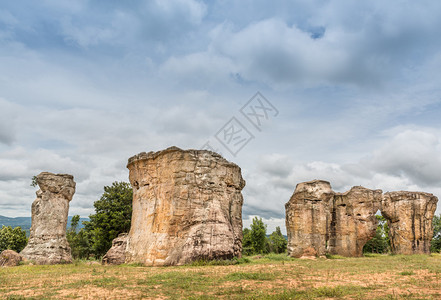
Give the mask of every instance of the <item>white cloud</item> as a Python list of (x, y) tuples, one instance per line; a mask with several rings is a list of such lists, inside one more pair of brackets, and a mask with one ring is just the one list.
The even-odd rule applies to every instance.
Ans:
[[(247, 172), (247, 185), (244, 191), (244, 216), (258, 215), (267, 218), (274, 216), (280, 218), (285, 214), (284, 204), (290, 199), (297, 183), (318, 179), (329, 181), (334, 191), (343, 192), (349, 190), (352, 186), (361, 185), (371, 189), (381, 189), (385, 192), (402, 190), (415, 191), (422, 191), (432, 193), (441, 198), (440, 188), (441, 182), (440, 170), (441, 166), (440, 142), (441, 132), (433, 132), (421, 129), (417, 130), (405, 130), (386, 137), (383, 141), (383, 145), (378, 149), (373, 149), (372, 153), (363, 157), (359, 161), (340, 163), (333, 163), (318, 161), (307, 162), (293, 165), (288, 156), (277, 154), (270, 154), (258, 159), (255, 172)], [(286, 166), (283, 166), (283, 161), (286, 161)], [(437, 212), (441, 212), (440, 206)]]
[(1, 110), (0, 115), (1, 113), (0, 120), (0, 144), (11, 145), (14, 140), (15, 140), (16, 136), (16, 106), (13, 104), (1, 98), (0, 99), (0, 106)]
[(233, 160), (243, 168), (247, 185), (244, 191), (244, 217), (259, 214), (267, 219), (284, 219), (284, 207), (298, 182), (317, 178), (329, 180), (336, 191), (345, 191), (353, 185), (389, 190), (410, 189), (440, 193), (440, 149), (439, 92), (441, 64), (439, 2), (411, 2), (399, 6), (378, 1), (350, 3), (346, 1), (274, 1), (219, 1), (215, 3), (190, 0), (129, 2), (113, 1), (47, 1), (8, 1), (0, 13), (0, 195), (0, 214), (13, 213), (29, 215), (35, 191), (29, 187), (30, 177), (44, 170), (73, 173), (77, 180), (77, 193), (71, 204), (71, 212), (86, 216), (93, 211), (92, 204), (102, 194), (102, 187), (116, 180), (127, 180), (126, 159), (141, 151), (159, 150), (172, 145), (188, 148), (198, 148), (217, 132), (238, 110), (256, 91), (260, 91), (278, 107), (280, 114), (264, 132), (255, 132), (256, 138)]
[(183, 86), (187, 85), (201, 89), (208, 89), (222, 85), (228, 85), (229, 81), (231, 81), (231, 74), (235, 74), (236, 68), (233, 62), (226, 57), (219, 56), (206, 52), (200, 52), (178, 57), (171, 57), (162, 65), (159, 71), (162, 78), (169, 81), (178, 83)]
[[(268, 235), (275, 231), (276, 227), (280, 227), (282, 234), (286, 235), (285, 218), (262, 218), (262, 219), (263, 223), (267, 225), (267, 233)], [(252, 223), (253, 218), (256, 217), (261, 218), (260, 216), (255, 215), (251, 215), (244, 219), (243, 222), (243, 228), (249, 228)]]

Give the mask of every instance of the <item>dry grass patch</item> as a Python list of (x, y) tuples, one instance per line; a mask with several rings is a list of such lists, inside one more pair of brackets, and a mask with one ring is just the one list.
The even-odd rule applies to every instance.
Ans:
[(434, 299), (441, 298), (441, 256), (399, 256), (377, 255), (359, 258), (320, 259), (307, 261), (289, 258), (283, 255), (272, 255), (252, 258), (239, 263), (218, 262), (213, 264), (202, 262), (193, 265), (176, 267), (144, 267), (137, 265), (109, 266), (91, 265), (83, 261), (70, 265), (42, 266), (23, 266), (0, 269), (0, 299), (167, 299), (211, 299), (215, 298), (228, 299), (415, 299)]

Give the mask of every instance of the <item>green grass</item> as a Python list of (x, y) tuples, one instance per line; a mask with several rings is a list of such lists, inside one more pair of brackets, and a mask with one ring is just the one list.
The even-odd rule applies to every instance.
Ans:
[(226, 276), (225, 275), (225, 280), (229, 281), (248, 280), (271, 280), (275, 278), (274, 274), (266, 273), (255, 273), (237, 272), (233, 272), (235, 273), (231, 273)]
[(0, 299), (36, 299), (109, 298), (116, 296), (128, 299), (153, 298), (180, 299), (359, 299), (441, 299), (441, 255), (414, 255), (410, 256), (396, 255), (370, 255), (359, 258), (341, 258), (308, 260), (294, 259), (284, 254), (271, 254), (232, 260), (208, 262), (204, 261), (195, 262), (189, 265), (170, 267), (147, 267), (137, 264), (114, 266), (91, 265), (86, 261), (78, 261), (70, 265), (39, 266), (23, 265), (12, 268), (0, 268)]
[(336, 255), (326, 254), (326, 258), (329, 259), (345, 259), (348, 258), (340, 255)]
[(399, 273), (399, 275), (408, 276), (416, 274), (412, 271), (403, 271)]
[(235, 265), (249, 263), (252, 261), (248, 258), (243, 257), (241, 258), (234, 258), (230, 260), (200, 260), (194, 261), (188, 264), (190, 266), (220, 266)]

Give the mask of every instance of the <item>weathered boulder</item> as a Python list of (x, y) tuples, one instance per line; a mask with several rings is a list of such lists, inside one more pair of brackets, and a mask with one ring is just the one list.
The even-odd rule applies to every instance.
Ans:
[(103, 257), (102, 260), (102, 264), (117, 265), (123, 264), (125, 262), (126, 254), (125, 256), (126, 251), (128, 234), (126, 233), (122, 233), (116, 238), (112, 241), (112, 246), (108, 251)]
[(382, 194), (382, 190), (372, 190), (359, 186), (357, 186), (344, 193), (335, 193), (331, 208), (331, 217), (328, 246), (328, 253), (333, 254), (350, 257), (356, 257), (363, 256), (363, 248), (367, 241), (373, 238), (375, 235), (378, 222), (375, 216), (381, 205)]
[(47, 172), (42, 172), (35, 178), (40, 188), (36, 193), (37, 198), (32, 205), (32, 222), (29, 240), (27, 245), (20, 254), (26, 259), (34, 261), (38, 264), (47, 264), (68, 263), (72, 262), (71, 250), (66, 238), (66, 228), (68, 216), (69, 204), (75, 192), (75, 183), (72, 175), (62, 174), (54, 174)]
[(433, 234), (432, 222), (438, 200), (433, 194), (421, 192), (411, 192), (402, 191), (398, 192), (393, 192), (385, 193), (383, 197), (381, 213), (387, 220), (390, 230), (389, 235), (391, 243), (392, 252), (396, 254), (415, 254), (430, 253), (430, 244)]
[(308, 256), (311, 251), (309, 247), (315, 250), (316, 255), (321, 256), (326, 254), (326, 246), (329, 235), (330, 214), (334, 193), (329, 182), (321, 180), (314, 180), (297, 184), (295, 191), (289, 201), (285, 206), (286, 210), (286, 224), (288, 239), (288, 256), (297, 257)]
[(12, 250), (5, 250), (0, 253), (0, 267), (7, 267), (18, 266), (19, 264), (22, 260), (22, 256), (16, 252)]
[(242, 245), (242, 208), (243, 200), (241, 191), (245, 185), (240, 168), (214, 152), (203, 150), (184, 150), (172, 147), (158, 152), (141, 153), (130, 158), (128, 164), (130, 182), (133, 187), (133, 209), (131, 227), (127, 243), (126, 262), (138, 262), (148, 265), (179, 265), (201, 259), (227, 259), (241, 255)]

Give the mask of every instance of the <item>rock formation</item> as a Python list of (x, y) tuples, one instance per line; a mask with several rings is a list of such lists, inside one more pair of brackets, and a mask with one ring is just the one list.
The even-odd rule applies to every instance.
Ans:
[(335, 194), (331, 208), (331, 217), (328, 246), (328, 253), (333, 254), (350, 257), (358, 257), (363, 255), (363, 248), (367, 241), (373, 238), (376, 232), (377, 222), (375, 215), (379, 209), (381, 204), (382, 194), (382, 190), (372, 190), (359, 186), (351, 188), (348, 192)]
[(242, 245), (242, 218), (241, 214), (243, 200), (241, 191), (245, 185), (239, 166), (229, 162), (214, 152), (203, 150), (182, 150), (174, 146), (163, 151), (137, 154), (129, 159), (128, 164), (130, 182), (133, 187), (133, 209), (131, 227), (127, 243), (126, 262), (140, 262), (146, 265), (179, 265), (201, 259), (227, 259), (241, 255)]
[(21, 255), (16, 252), (12, 250), (5, 250), (0, 253), (0, 267), (7, 267), (18, 266), (22, 259)]
[(66, 238), (66, 228), (68, 216), (69, 204), (75, 192), (75, 183), (72, 175), (62, 174), (55, 174), (44, 172), (35, 177), (40, 189), (36, 192), (37, 198), (32, 205), (32, 222), (29, 240), (27, 245), (21, 254), (25, 259), (32, 260), (39, 264), (47, 264), (68, 263), (72, 262), (71, 251)]
[(122, 233), (116, 238), (112, 241), (112, 246), (108, 251), (103, 257), (102, 262), (103, 264), (116, 265), (124, 264), (126, 256), (125, 253), (126, 251), (128, 234), (126, 233)]
[(288, 255), (295, 257), (299, 257), (303, 256), (305, 251), (310, 252), (309, 248), (313, 248), (318, 256), (326, 255), (326, 246), (329, 234), (330, 214), (334, 193), (332, 190), (329, 182), (320, 180), (313, 181), (300, 183), (296, 187), (294, 193), (289, 201), (285, 206), (286, 210), (286, 224), (288, 239)]
[(399, 254), (430, 253), (430, 243), (433, 233), (432, 222), (438, 200), (433, 194), (419, 192), (394, 192), (382, 194), (382, 190), (371, 190), (360, 186), (354, 187), (349, 191), (344, 193), (334, 193), (328, 181), (315, 180), (298, 184), (292, 197), (286, 205), (286, 223), (288, 238), (288, 254), (294, 257), (311, 256), (306, 253), (312, 253), (311, 248), (316, 251), (316, 256), (321, 256), (327, 253), (351, 257), (362, 256), (364, 245), (375, 235), (378, 222), (375, 216), (379, 209), (383, 216), (387, 219), (390, 230), (389, 236), (391, 241), (392, 252)]
[(433, 234), (432, 222), (438, 200), (433, 194), (418, 192), (409, 192), (402, 191), (398, 192), (393, 192), (385, 193), (382, 202), (382, 214), (387, 220), (390, 230), (389, 235), (391, 243), (392, 252), (396, 254), (407, 254), (430, 253), (430, 244)]
[(295, 257), (308, 256), (306, 252), (310, 252), (312, 247), (315, 251), (317, 256), (322, 256), (328, 253), (346, 256), (362, 256), (363, 245), (375, 235), (377, 224), (375, 215), (381, 204), (382, 190), (371, 190), (360, 186), (354, 187), (349, 191), (344, 193), (334, 193), (329, 182), (320, 180), (315, 180), (298, 184), (289, 202), (285, 205), (286, 211), (286, 223), (288, 238), (288, 255)]

